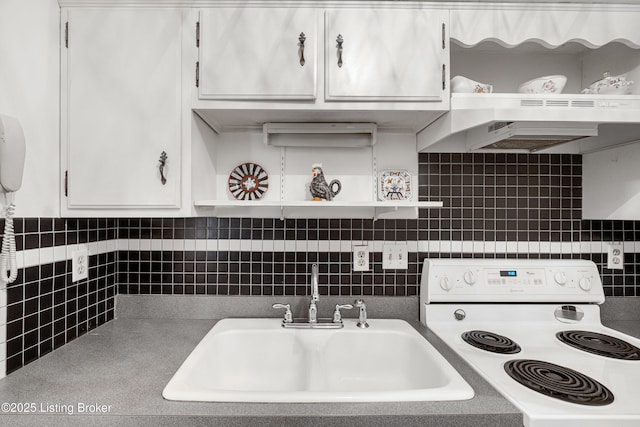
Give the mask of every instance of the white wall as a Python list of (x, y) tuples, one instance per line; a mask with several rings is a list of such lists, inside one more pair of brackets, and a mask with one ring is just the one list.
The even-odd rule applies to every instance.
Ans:
[(27, 149), (22, 189), (16, 195), (16, 217), (59, 217), (59, 31), (59, 8), (57, 0), (0, 0), (0, 113), (16, 117), (21, 121), (25, 134)]
[(640, 173), (638, 169), (640, 158), (640, 143), (637, 143), (583, 155), (583, 219), (637, 220), (640, 209)]

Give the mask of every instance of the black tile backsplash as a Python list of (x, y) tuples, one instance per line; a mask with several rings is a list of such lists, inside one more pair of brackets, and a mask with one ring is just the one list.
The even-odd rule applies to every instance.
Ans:
[[(176, 251), (138, 250), (121, 251), (119, 261), (119, 292), (137, 294), (280, 295), (306, 295), (310, 263), (317, 262), (320, 266), (321, 294), (342, 295), (377, 295), (394, 296), (417, 295), (421, 262), (425, 257), (552, 258), (586, 258), (595, 261), (602, 273), (606, 295), (640, 295), (636, 271), (640, 272), (635, 253), (625, 254), (625, 270), (619, 271), (607, 270), (602, 250), (592, 251), (590, 243), (618, 241), (632, 242), (640, 241), (640, 221), (594, 221), (581, 219), (582, 197), (582, 157), (578, 155), (552, 154), (472, 153), (427, 153), (419, 155), (419, 200), (442, 200), (444, 207), (436, 209), (421, 209), (417, 220), (312, 219), (188, 218), (164, 219), (122, 219), (118, 221), (119, 238), (137, 240), (156, 239), (161, 241), (178, 239), (193, 243), (209, 240), (232, 242), (253, 240), (302, 243), (303, 248), (283, 251), (273, 247), (241, 250), (238, 246), (214, 250), (192, 249)], [(409, 253), (409, 270), (382, 270), (381, 251), (371, 252), (371, 272), (351, 272), (351, 249), (323, 250), (320, 244), (333, 241), (366, 242), (409, 242), (420, 248)], [(425, 243), (440, 242), (437, 250), (424, 250)], [(531, 249), (521, 250), (522, 244)]]
[(370, 259), (371, 271), (351, 273), (351, 252), (338, 252), (192, 251), (120, 251), (118, 266), (119, 292), (125, 294), (188, 294), (269, 296), (274, 295), (308, 295), (311, 264), (319, 264), (319, 288), (321, 295), (352, 296), (370, 295), (391, 296), (417, 296), (419, 275), (418, 253), (409, 253), (409, 270), (382, 270), (382, 253), (372, 253)]
[[(32, 250), (41, 251), (38, 255), (41, 263), (19, 269), (16, 281), (7, 287), (6, 352), (6, 374), (10, 373), (114, 318), (114, 310), (116, 287), (117, 252), (113, 251), (90, 256), (88, 278), (72, 283), (71, 259), (55, 260), (52, 252), (45, 256), (43, 250), (79, 243), (89, 243), (115, 239), (117, 235), (116, 219), (85, 219), (15, 218), (14, 223), (18, 251)], [(0, 224), (4, 231), (4, 219)]]
[(431, 238), (459, 240), (512, 241), (579, 241), (581, 236), (574, 234), (580, 230), (582, 188), (581, 183), (582, 167), (581, 156), (570, 155), (482, 153), (472, 154), (429, 153), (420, 155), (420, 197), (444, 201), (444, 209), (428, 211), (423, 217), (430, 218)]
[[(589, 258), (598, 265), (607, 295), (640, 296), (640, 252), (626, 251), (624, 271), (606, 269), (606, 242), (640, 242), (640, 221), (582, 220), (582, 158), (578, 155), (482, 153), (427, 153), (419, 155), (419, 200), (442, 200), (443, 208), (421, 209), (417, 220), (317, 219), (223, 218), (161, 218), (85, 219), (19, 218), (15, 220), (18, 251), (119, 239), (125, 245), (107, 253), (91, 256), (89, 279), (72, 284), (70, 261), (59, 261), (21, 269), (18, 279), (8, 290), (7, 323), (7, 372), (11, 372), (114, 317), (114, 294), (243, 295), (307, 295), (311, 263), (320, 264), (320, 294), (347, 296), (409, 296), (418, 294), (422, 259), (427, 257), (530, 258)], [(382, 270), (381, 242), (406, 242), (410, 245), (408, 270)], [(351, 244), (364, 243), (375, 249), (370, 254), (370, 272), (351, 272)]]

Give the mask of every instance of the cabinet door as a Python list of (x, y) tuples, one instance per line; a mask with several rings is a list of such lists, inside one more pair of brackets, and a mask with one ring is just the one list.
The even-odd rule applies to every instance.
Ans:
[[(239, 8), (218, 8), (202, 10), (200, 16), (200, 67), (199, 94), (201, 99), (316, 99), (316, 47), (318, 43), (316, 27), (315, 10), (307, 8)], [(304, 43), (300, 40), (304, 34)]]
[[(178, 207), (180, 202), (181, 94), (181, 38), (182, 12), (175, 9), (128, 9), (106, 8), (102, 9), (71, 9), (68, 13), (68, 47), (63, 54), (63, 80), (66, 72), (66, 92), (63, 96), (63, 144), (66, 140), (66, 157), (68, 173), (67, 208)], [(162, 151), (168, 156), (165, 165), (166, 184), (162, 185), (159, 167)]]
[[(444, 42), (445, 30), (444, 24), (448, 15), (448, 11), (402, 10), (332, 10), (326, 12), (325, 23), (326, 100), (430, 101), (441, 101), (445, 95), (443, 84), (448, 49)], [(342, 38), (341, 49), (337, 41), (338, 37)]]

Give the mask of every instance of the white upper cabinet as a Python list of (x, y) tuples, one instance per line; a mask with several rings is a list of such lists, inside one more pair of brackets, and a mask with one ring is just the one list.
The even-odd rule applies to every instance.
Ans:
[(323, 7), (322, 3), (294, 7), (284, 4), (271, 7), (250, 6), (230, 7), (208, 7), (200, 10), (199, 35), (199, 56), (196, 68), (198, 91), (191, 107), (217, 132), (233, 129), (259, 128), (268, 122), (375, 122), (380, 128), (418, 131), (449, 108), (449, 75), (448, 10), (423, 8), (420, 4), (348, 6)]
[[(62, 42), (62, 170), (67, 172), (68, 196), (62, 195), (62, 214), (78, 215), (78, 210), (148, 208), (176, 208), (180, 206), (181, 148), (181, 69), (182, 11), (177, 9), (127, 8), (79, 8), (63, 11), (63, 31), (68, 24), (68, 47)], [(167, 155), (161, 175), (160, 164), (162, 153)], [(163, 185), (162, 174), (166, 180)]]
[(252, 8), (238, 7), (205, 9), (200, 12), (200, 60), (199, 95), (202, 99), (316, 99), (317, 56), (316, 50), (318, 44), (316, 10), (309, 8)]
[(373, 9), (356, 9), (352, 10), (330, 10), (326, 12), (325, 25), (326, 100), (399, 101), (440, 101), (445, 94), (447, 53), (445, 39), (445, 23), (448, 18), (448, 11), (441, 10)]
[[(317, 53), (318, 47), (324, 50), (325, 100), (368, 101), (441, 101), (445, 93), (443, 85), (448, 51), (445, 45), (445, 24), (449, 12), (444, 10), (370, 9), (341, 9), (325, 11), (313, 8), (239, 8), (204, 8), (200, 13), (199, 99), (292, 100), (312, 100), (316, 98), (318, 76), (322, 76)], [(324, 18), (325, 22), (324, 32), (318, 31), (318, 24)]]

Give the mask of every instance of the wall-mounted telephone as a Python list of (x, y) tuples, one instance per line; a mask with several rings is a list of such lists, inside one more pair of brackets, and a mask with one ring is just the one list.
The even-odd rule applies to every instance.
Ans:
[(5, 228), (0, 256), (0, 287), (4, 287), (15, 280), (17, 275), (16, 248), (13, 225), (13, 215), (15, 210), (14, 199), (14, 192), (21, 188), (26, 150), (24, 134), (21, 125), (17, 119), (0, 114), (0, 198), (5, 218)]

